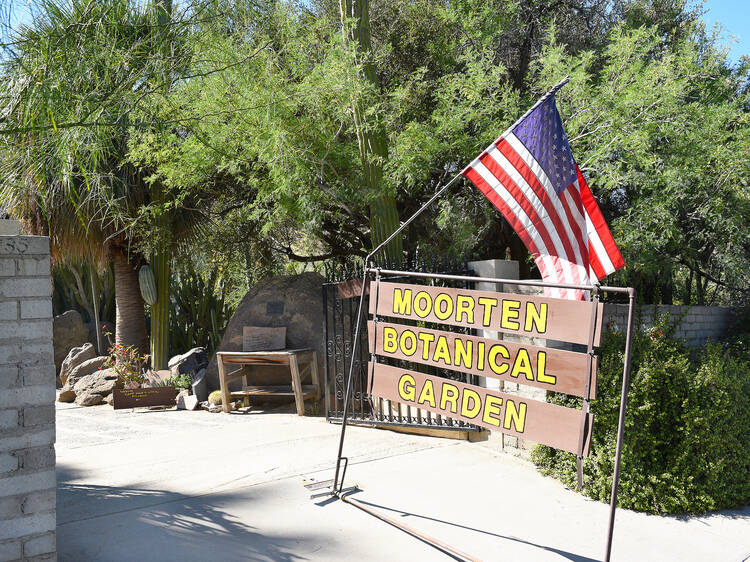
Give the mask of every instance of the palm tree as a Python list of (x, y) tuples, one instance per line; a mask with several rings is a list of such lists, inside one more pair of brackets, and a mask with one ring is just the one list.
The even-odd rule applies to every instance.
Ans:
[(182, 25), (172, 25), (171, 3), (156, 2), (145, 4), (128, 0), (41, 0), (33, 23), (16, 31), (12, 50), (2, 63), (3, 80), (0, 107), (0, 200), (30, 233), (49, 235), (54, 259), (62, 261), (86, 260), (101, 264), (114, 264), (116, 301), (116, 342), (124, 346), (133, 345), (146, 352), (147, 344), (144, 309), (136, 270), (144, 260), (144, 232), (165, 237), (152, 247), (160, 247), (162, 256), (172, 252), (173, 228), (195, 226), (199, 213), (178, 206), (153, 224), (148, 224), (154, 206), (163, 202), (164, 189), (148, 182), (149, 171), (128, 162), (129, 139), (148, 131), (162, 130), (155, 107), (160, 93), (168, 86), (164, 77), (178, 73), (184, 61), (179, 50)]

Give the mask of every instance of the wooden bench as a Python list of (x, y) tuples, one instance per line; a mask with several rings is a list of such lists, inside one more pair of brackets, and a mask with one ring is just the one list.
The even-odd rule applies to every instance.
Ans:
[[(233, 398), (242, 398), (247, 405), (251, 396), (294, 396), (298, 416), (304, 416), (304, 400), (308, 398), (320, 399), (321, 394), (316, 351), (311, 348), (287, 350), (240, 352), (217, 352), (217, 358), (220, 387), (224, 412), (230, 412), (229, 405)], [(288, 366), (291, 377), (291, 386), (256, 386), (250, 385), (250, 375), (241, 369), (231, 373), (226, 372), (226, 365), (251, 366)], [(311, 374), (312, 384), (303, 386), (301, 380), (300, 367), (309, 367)], [(227, 383), (244, 377), (244, 384), (241, 391), (230, 391)]]

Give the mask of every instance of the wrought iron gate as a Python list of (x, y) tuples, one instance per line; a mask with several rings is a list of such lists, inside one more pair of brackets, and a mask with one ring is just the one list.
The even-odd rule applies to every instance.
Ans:
[[(356, 327), (357, 311), (363, 273), (359, 270), (338, 272), (329, 275), (329, 282), (323, 285), (324, 335), (326, 346), (324, 361), (324, 377), (326, 416), (329, 421), (340, 422), (343, 418), (344, 401)], [(369, 355), (368, 348), (367, 315), (364, 315), (360, 332), (361, 338), (354, 364), (353, 385), (347, 422), (375, 426), (419, 426), (461, 431), (480, 431), (479, 427), (412, 407), (391, 403), (380, 398), (373, 400), (368, 396), (366, 386)], [(412, 264), (410, 269), (417, 271), (469, 275), (470, 271), (466, 262), (443, 262), (433, 264)], [(476, 376), (446, 369), (428, 368), (424, 372), (471, 384), (477, 384)], [(405, 368), (409, 363), (391, 359), (380, 359), (385, 363)], [(447, 282), (445, 286), (472, 288), (473, 283), (461, 282)], [(430, 281), (418, 278), (403, 278), (413, 284), (421, 284)], [(473, 329), (465, 332), (473, 334)]]

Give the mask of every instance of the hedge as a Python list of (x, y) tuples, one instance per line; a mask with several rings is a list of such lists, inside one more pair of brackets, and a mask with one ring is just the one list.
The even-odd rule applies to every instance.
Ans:
[[(654, 513), (696, 513), (750, 504), (750, 353), (747, 334), (735, 336), (728, 342), (710, 344), (698, 349), (690, 349), (673, 337), (674, 327), (663, 317), (655, 328), (644, 331), (637, 328), (633, 344), (632, 369), (618, 499), (619, 507)], [(598, 398), (590, 403), (595, 417), (590, 457), (584, 459), (585, 484), (581, 493), (604, 502), (610, 499), (624, 352), (624, 333), (606, 332), (600, 350)], [(542, 473), (558, 477), (566, 486), (574, 487), (576, 482), (575, 455), (539, 445), (532, 452), (532, 459)], [(549, 393), (548, 402), (580, 408), (581, 400), (573, 397)]]

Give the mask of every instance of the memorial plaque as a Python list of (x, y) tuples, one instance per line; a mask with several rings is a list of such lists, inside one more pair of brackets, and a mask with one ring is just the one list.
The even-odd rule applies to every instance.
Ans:
[(383, 282), (373, 286), (370, 292), (370, 313), (384, 316), (507, 333), (521, 336), (534, 337), (583, 344), (589, 343), (590, 327), (598, 305), (594, 344), (599, 346), (604, 305), (586, 302), (504, 293)]
[(114, 389), (113, 394), (113, 407), (115, 410), (120, 409), (140, 407), (159, 406), (174, 406), (176, 403), (176, 390), (174, 386), (131, 389)]
[(269, 301), (266, 305), (266, 314), (272, 316), (279, 316), (283, 315), (284, 311), (284, 301)]
[[(370, 363), (368, 372), (372, 395), (494, 430), (573, 453), (578, 453), (582, 411), (514, 395), (378, 363)], [(583, 456), (589, 455), (593, 414), (587, 414), (587, 430), (584, 437)]]
[[(371, 320), (368, 324), (369, 352), (382, 356), (414, 362), (541, 388), (552, 391), (583, 397), (585, 393), (588, 354), (541, 347), (501, 340), (378, 321), (377, 326)], [(597, 358), (593, 356), (590, 398), (596, 398), (596, 384)]]

